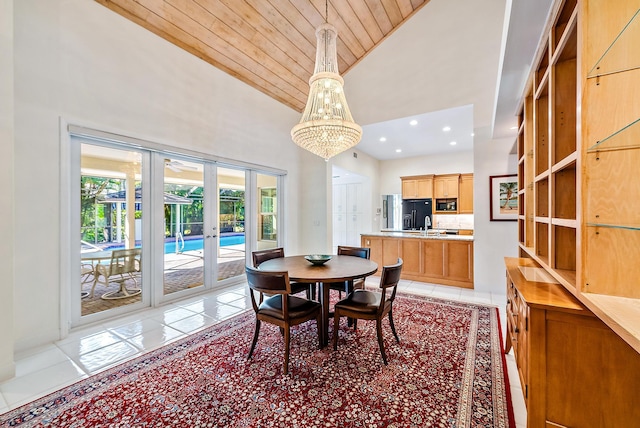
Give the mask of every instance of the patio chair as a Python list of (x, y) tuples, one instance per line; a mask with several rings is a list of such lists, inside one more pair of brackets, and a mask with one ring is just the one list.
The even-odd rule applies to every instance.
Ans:
[[(136, 276), (141, 272), (141, 248), (134, 248), (132, 249), (125, 249), (113, 250), (109, 265), (97, 264), (95, 268), (96, 282), (100, 282), (108, 286), (109, 283), (114, 282), (119, 283), (119, 289), (105, 293), (101, 297), (102, 299), (109, 300), (126, 298), (138, 295), (143, 291), (139, 288), (127, 288), (124, 281), (132, 280), (137, 287), (137, 280)], [(100, 281), (100, 277), (105, 278)]]
[[(84, 286), (84, 284), (91, 282), (95, 284), (94, 277), (95, 273), (93, 264), (89, 263), (81, 263), (80, 273), (81, 277), (81, 286)], [(85, 291), (81, 291), (81, 299), (89, 296), (93, 297), (93, 292), (95, 287), (94, 286), (91, 288), (91, 292)]]

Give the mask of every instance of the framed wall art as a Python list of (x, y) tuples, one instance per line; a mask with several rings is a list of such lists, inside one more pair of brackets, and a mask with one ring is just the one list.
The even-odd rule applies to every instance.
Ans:
[(516, 221), (518, 214), (518, 182), (516, 173), (515, 174), (502, 175), (490, 176), (490, 221)]

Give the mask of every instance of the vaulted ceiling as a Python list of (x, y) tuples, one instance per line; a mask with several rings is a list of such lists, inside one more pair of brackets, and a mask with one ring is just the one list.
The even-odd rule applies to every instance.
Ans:
[(321, 0), (95, 0), (103, 5), (290, 107), (298, 111), (303, 111), (307, 99), (309, 79), (313, 73), (316, 49), (315, 29), (324, 22), (328, 10), (328, 22), (337, 28), (339, 39), (337, 43), (339, 71), (343, 75), (430, 0), (337, 0), (327, 3)]

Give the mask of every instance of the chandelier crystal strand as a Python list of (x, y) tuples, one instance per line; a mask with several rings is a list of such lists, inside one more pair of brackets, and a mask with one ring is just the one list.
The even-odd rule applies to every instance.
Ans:
[(355, 123), (347, 104), (343, 88), (344, 82), (338, 72), (336, 43), (337, 37), (337, 30), (331, 25), (325, 22), (316, 31), (317, 43), (316, 62), (313, 76), (309, 80), (310, 92), (300, 123), (293, 127), (291, 135), (295, 144), (327, 160), (332, 157), (358, 144), (362, 135), (362, 128)]

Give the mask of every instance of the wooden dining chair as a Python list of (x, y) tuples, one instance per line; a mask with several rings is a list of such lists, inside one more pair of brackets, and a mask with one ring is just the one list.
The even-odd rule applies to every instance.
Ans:
[(342, 315), (353, 319), (353, 326), (355, 331), (357, 328), (357, 319), (376, 320), (377, 338), (381, 354), (385, 365), (387, 365), (387, 358), (384, 347), (381, 322), (385, 315), (388, 315), (390, 326), (397, 342), (399, 343), (399, 338), (395, 329), (392, 313), (393, 303), (401, 273), (403, 262), (400, 257), (395, 265), (384, 266), (379, 284), (380, 292), (375, 292), (357, 289), (352, 292), (343, 300), (336, 303), (334, 309), (334, 319), (333, 348), (337, 351), (337, 346), (339, 326), (339, 320)]
[[(273, 249), (260, 250), (252, 252), (253, 267), (258, 268), (260, 264), (268, 260), (276, 258), (280, 258), (285, 256), (283, 248), (271, 248)], [(291, 284), (292, 294), (297, 294), (304, 291), (308, 299), (313, 298), (315, 293), (312, 293), (312, 285), (303, 283), (293, 282)]]
[[(251, 358), (257, 342), (262, 321), (279, 326), (283, 332), (285, 344), (283, 374), (288, 374), (289, 353), (290, 345), (290, 327), (316, 318), (319, 346), (322, 346), (321, 328), (322, 322), (321, 303), (291, 295), (291, 284), (289, 280), (288, 272), (260, 271), (251, 267), (245, 266), (252, 304), (256, 316), (256, 322), (254, 335), (248, 357)], [(271, 296), (258, 303), (255, 298), (254, 291)]]
[[(339, 290), (339, 298), (342, 298), (342, 291), (344, 291), (347, 295), (357, 288), (364, 288), (364, 278), (356, 278), (358, 279), (348, 281), (330, 284), (330, 290)], [(343, 246), (338, 246), (337, 251), (337, 255), (345, 255), (370, 259), (370, 248), (363, 247)]]

